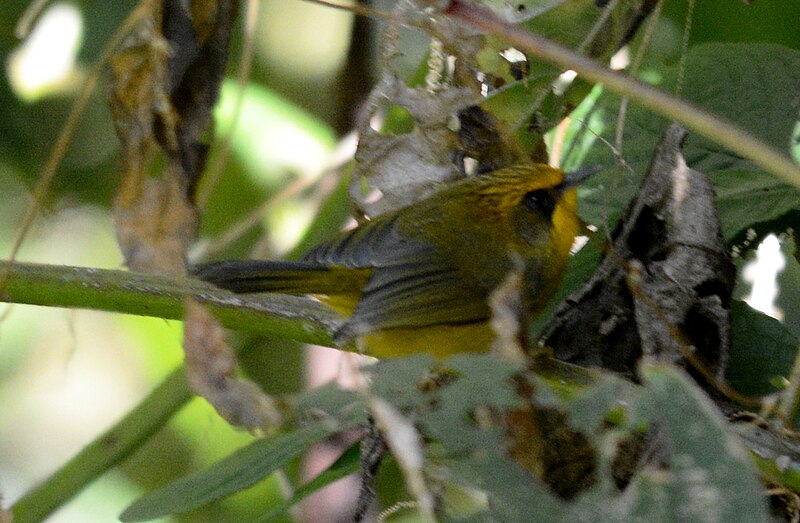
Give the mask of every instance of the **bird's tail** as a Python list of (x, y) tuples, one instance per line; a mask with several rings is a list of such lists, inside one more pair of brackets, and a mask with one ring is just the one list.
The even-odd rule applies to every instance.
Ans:
[(369, 277), (369, 270), (330, 266), (309, 262), (301, 262), (258, 260), (236, 260), (205, 263), (193, 266), (190, 270), (191, 275), (222, 288), (238, 293), (273, 292), (293, 294), (346, 295), (359, 294)]

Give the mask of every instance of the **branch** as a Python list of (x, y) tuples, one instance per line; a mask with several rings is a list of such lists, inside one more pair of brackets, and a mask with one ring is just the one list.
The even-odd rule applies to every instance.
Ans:
[(0, 273), (8, 273), (5, 287), (0, 293), (0, 301), (12, 303), (100, 310), (168, 319), (183, 319), (183, 300), (191, 297), (203, 304), (229, 329), (291, 339), (306, 343), (334, 346), (330, 336), (342, 319), (320, 303), (307, 298), (277, 294), (237, 295), (200, 281), (187, 278), (175, 279), (147, 274), (123, 271), (11, 262), (0, 262)]
[(183, 366), (173, 372), (134, 409), (112, 428), (97, 438), (41, 484), (18, 500), (10, 509), (16, 523), (33, 523), (42, 521), (58, 508), (102, 474), (118, 464), (140, 446), (145, 441), (164, 426), (168, 419), (193, 397), (186, 382)]
[[(7, 271), (6, 285), (0, 296), (0, 301), (35, 305), (83, 308), (173, 319), (182, 319), (184, 299), (191, 297), (208, 307), (226, 327), (242, 331), (288, 338), (303, 342), (332, 346), (330, 334), (341, 320), (323, 305), (310, 299), (283, 295), (236, 295), (200, 281), (186, 278), (181, 280), (124, 271), (8, 262), (0, 262), (0, 273)], [(182, 366), (174, 371), (133, 410), (104, 434), (96, 439), (40, 485), (17, 501), (11, 508), (16, 523), (32, 523), (41, 521), (103, 473), (117, 465), (164, 425), (169, 418), (192, 398)]]

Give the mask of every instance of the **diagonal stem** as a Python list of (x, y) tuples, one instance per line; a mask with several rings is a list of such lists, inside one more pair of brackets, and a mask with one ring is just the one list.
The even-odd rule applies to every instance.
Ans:
[(445, 11), (450, 16), (474, 27), (504, 38), (517, 48), (543, 60), (574, 71), (589, 81), (604, 85), (608, 90), (634, 101), (658, 114), (665, 116), (751, 160), (766, 171), (800, 190), (800, 167), (784, 153), (767, 144), (730, 122), (697, 107), (661, 89), (615, 71), (562, 45), (530, 32), (523, 28), (508, 24), (486, 9), (458, 0), (453, 0)]

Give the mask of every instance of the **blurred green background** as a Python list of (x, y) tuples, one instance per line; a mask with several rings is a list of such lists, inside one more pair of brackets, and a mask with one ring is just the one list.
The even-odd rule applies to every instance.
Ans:
[[(374, 76), (378, 22), (357, 21), (347, 13), (295, 0), (261, 1), (255, 36), (255, 60), (222, 180), (207, 205), (200, 248), (211, 249), (215, 258), (245, 256), (257, 245), (261, 254), (279, 256), (291, 251), (314, 215), (323, 194), (313, 182), (333, 160), (338, 141), (348, 131)], [(180, 323), (94, 312), (3, 305), (0, 337), (0, 497), (6, 507), (127, 412), (182, 360)], [(30, 38), (22, 43), (13, 32), (29, 2), (16, 0), (0, 2), (0, 46), (4, 67), (0, 90), (0, 188), (0, 248), (7, 257), (38, 177), (78, 91), (103, 47), (136, 2), (50, 2), (34, 24)], [(112, 231), (110, 208), (117, 183), (116, 162), (117, 143), (101, 86), (94, 95), (18, 259), (26, 261), (119, 269), (122, 262)], [(209, 464), (252, 438), (229, 427), (201, 400), (195, 399), (122, 467), (107, 474), (49, 520), (55, 522), (112, 521), (130, 501), (150, 489)], [(707, 0), (697, 3), (690, 43), (709, 41), (770, 41), (800, 49), (800, 35), (791, 20), (800, 20), (800, 3), (795, 0), (757, 0), (749, 7), (739, 0)], [(246, 372), (269, 392), (288, 392), (304, 386), (306, 376), (303, 352), (281, 340), (243, 339), (238, 342), (253, 346), (242, 360)], [(280, 493), (274, 481), (268, 481), (219, 504), (169, 521), (218, 522), (251, 521)], [(668, 0), (659, 30), (664, 54), (678, 58), (688, 2)], [(229, 75), (217, 113), (218, 131), (224, 136), (234, 117), (237, 67), (243, 40), (241, 28), (234, 39)], [(302, 188), (256, 215), (255, 226), (235, 241), (216, 250), (219, 235), (295, 182)], [(343, 193), (339, 192), (339, 209), (348, 208)]]

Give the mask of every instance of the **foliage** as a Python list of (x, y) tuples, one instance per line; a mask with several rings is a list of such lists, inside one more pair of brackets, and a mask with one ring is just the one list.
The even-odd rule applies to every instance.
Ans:
[[(572, 259), (557, 302), (574, 290), (595, 270), (603, 242), (636, 192), (665, 127), (673, 118), (704, 122), (705, 113), (675, 114), (673, 105), (646, 106), (611, 75), (603, 88), (575, 56), (578, 79), (558, 90), (551, 89), (565, 68), (515, 38), (515, 28), (540, 34), (605, 64), (625, 44), (633, 60), (629, 72), (739, 127), (761, 147), (757, 154), (706, 131), (711, 124), (692, 127), (683, 152), (689, 165), (708, 174), (716, 191), (724, 240), (731, 251), (746, 259), (767, 234), (790, 235), (800, 213), (800, 179), (762, 161), (773, 151), (796, 160), (800, 157), (797, 96), (800, 83), (800, 39), (784, 33), (778, 20), (800, 16), (796, 2), (703, 2), (690, 13), (682, 2), (612, 0), (604, 10), (593, 0), (510, 2), (481, 3), (514, 23), (485, 35), (459, 17), (463, 3), (436, 8), (420, 3), (401, 3), (386, 20), (380, 70), (345, 74), (324, 104), (346, 99), (345, 91), (366, 92), (369, 72), (379, 77), (355, 126), (362, 140), (340, 183), (322, 173), (335, 149), (332, 127), (296, 106), (314, 107), (321, 100), (288, 101), (301, 94), (273, 63), (267, 89), (257, 69), (240, 97), (233, 67), (247, 61), (252, 35), (210, 22), (180, 46), (206, 58), (163, 53), (166, 35), (145, 33), (158, 2), (138, 4), (124, 23), (123, 8), (85, 2), (87, 60), (107, 61), (100, 42), (112, 42), (114, 120), (124, 148), (116, 150), (101, 95), (93, 95), (57, 176), (33, 204), (57, 212), (64, 205), (93, 206), (114, 223), (129, 264), (151, 240), (169, 277), (70, 267), (66, 264), (117, 267), (120, 257), (80, 243), (84, 258), (44, 257), (31, 247), (19, 256), (56, 265), (0, 264), (0, 294), (6, 302), (96, 309), (180, 319), (188, 299), (205, 305), (219, 318), (187, 324), (218, 344), (188, 346), (189, 386), (178, 368), (135, 409), (62, 468), (9, 507), (17, 522), (42, 520), (110, 468), (138, 485), (114, 508), (124, 522), (170, 516), (174, 521), (279, 520), (314, 492), (366, 466), (364, 446), (345, 446), (338, 459), (311, 479), (301, 480), (296, 466), (312, 446), (335, 435), (377, 426), (389, 454), (379, 474), (396, 480), (379, 494), (384, 507), (410, 499), (420, 518), (461, 521), (689, 521), (767, 521), (769, 512), (753, 460), (770, 481), (797, 493), (791, 474), (800, 464), (799, 454), (765, 454), (719, 413), (731, 405), (698, 386), (695, 374), (667, 364), (643, 364), (635, 384), (602, 370), (588, 371), (538, 356), (522, 364), (490, 355), (456, 356), (440, 362), (421, 355), (367, 366), (355, 391), (331, 384), (307, 390), (301, 388), (299, 351), (261, 335), (327, 344), (339, 319), (317, 302), (291, 297), (238, 297), (174, 274), (202, 222), (191, 256), (238, 257), (281, 253), (324, 237), (340, 227), (353, 201), (362, 218), (405, 204), (464, 174), (456, 159), (470, 158), (477, 172), (515, 162), (554, 159), (566, 169), (598, 163), (608, 167), (580, 192), (580, 216), (600, 233)], [(735, 300), (730, 306), (734, 336), (727, 378), (740, 393), (771, 396), (789, 430), (795, 425), (800, 377), (793, 368), (798, 338), (784, 324)], [(0, 181), (11, 196), (0, 215), (7, 238), (44, 160), (42, 145), (56, 141), (52, 122), (65, 119), (76, 88), (29, 105), (3, 83), (0, 98), (8, 110), (0, 128)], [(199, 447), (170, 418), (189, 401), (189, 389), (201, 390), (225, 419), (241, 420), (242, 404), (257, 413), (248, 427), (260, 437), (228, 436), (217, 456), (204, 455), (199, 468), (184, 465), (151, 473), (151, 465), (181, 452), (143, 446), (149, 438), (166, 438), (183, 452)], [(206, 56), (201, 36), (233, 30), (227, 79), (219, 56)], [(1, 377), (25, 374), (25, 348), (3, 350)], [(160, 82), (183, 66), (210, 82), (202, 88)], [(122, 190), (109, 190), (117, 153), (124, 157)], [(781, 299), (800, 303), (800, 280), (783, 285)], [(414, 40), (425, 56), (405, 66), (399, 58)], [(222, 85), (214, 135), (208, 122), (217, 82)], [(6, 25), (20, 16), (21, 1), (0, 6)], [(221, 325), (249, 333), (227, 347)], [(18, 336), (5, 319), (0, 343), (13, 345)], [(251, 383), (236, 376), (234, 348)], [(509, 46), (526, 51), (523, 60), (505, 58)], [(354, 41), (348, 68), (359, 62), (357, 52), (364, 42)], [(268, 397), (255, 384), (273, 393), (282, 379), (289, 390)], [(283, 237), (278, 233), (298, 221), (306, 227)], [(176, 207), (153, 205), (150, 190)], [(244, 510), (222, 501), (236, 492)], [(797, 275), (797, 251), (785, 260)], [(204, 422), (194, 420), (193, 434), (204, 434)], [(293, 484), (293, 493), (279, 493), (280, 482)], [(730, 18), (737, 23), (748, 30), (732, 32)], [(213, 136), (207, 163), (204, 141)], [(196, 363), (209, 347), (214, 357)], [(99, 13), (114, 12), (112, 26)], [(143, 105), (125, 106), (140, 94)], [(679, 34), (690, 29), (686, 49)], [(392, 16), (416, 29), (401, 29)], [(549, 311), (530, 330), (538, 332)], [(658, 101), (662, 91), (644, 89)]]

